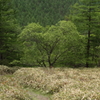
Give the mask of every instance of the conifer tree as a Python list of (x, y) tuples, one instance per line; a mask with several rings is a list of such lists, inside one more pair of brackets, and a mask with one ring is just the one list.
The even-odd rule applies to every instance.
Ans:
[(74, 5), (71, 11), (71, 20), (74, 21), (74, 22), (77, 26), (78, 29), (81, 33), (82, 34), (86, 36), (86, 67), (88, 67), (94, 64), (96, 64), (99, 57), (98, 53), (99, 54), (100, 53), (98, 49), (97, 49), (100, 45), (100, 0), (79, 0), (79, 2)]
[(14, 11), (11, 7), (10, 2), (12, 1), (8, 0), (0, 0), (0, 64), (9, 64), (9, 62), (13, 60), (15, 58), (17, 54), (16, 52), (17, 52), (15, 48), (17, 34), (19, 30), (18, 29), (14, 16)]

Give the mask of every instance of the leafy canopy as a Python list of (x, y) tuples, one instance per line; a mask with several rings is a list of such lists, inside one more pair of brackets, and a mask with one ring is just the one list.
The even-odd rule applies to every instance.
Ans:
[[(41, 26), (37, 23), (32, 23), (25, 27), (22, 32), (19, 36), (20, 40), (22, 41), (24, 54), (22, 59), (24, 64), (26, 62), (33, 65), (49, 66), (49, 67), (53, 66), (66, 58), (67, 58), (70, 56), (72, 58), (68, 60), (73, 60), (72, 55), (76, 54), (76, 49), (78, 48), (75, 48), (76, 45), (79, 46), (80, 36), (75, 25), (70, 21), (60, 21), (55, 25), (53, 25), (47, 28)], [(69, 55), (69, 51), (70, 53), (71, 51), (71, 55)], [(65, 55), (67, 56), (65, 58), (64, 54)], [(69, 56), (67, 57), (68, 54)], [(75, 50), (75, 52), (73, 51)]]

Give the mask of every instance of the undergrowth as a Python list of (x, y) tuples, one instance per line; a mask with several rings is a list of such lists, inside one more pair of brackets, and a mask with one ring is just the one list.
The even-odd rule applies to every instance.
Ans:
[(14, 73), (16, 79), (18, 79), (17, 82), (22, 85), (25, 86), (30, 87), (43, 92), (44, 93), (49, 93), (53, 95), (52, 98), (52, 100), (99, 100), (100, 96), (100, 68), (95, 68), (81, 69), (63, 68), (64, 69), (56, 68), (49, 69), (41, 68), (23, 68), (21, 69), (20, 69)]
[(1, 69), (0, 67), (0, 71), (4, 72), (0, 76), (0, 99), (3, 100), (32, 100), (28, 94), (27, 95), (27, 90), (23, 89), (23, 87), (27, 87), (32, 89), (35, 90), (39, 91), (44, 94), (50, 94), (50, 97), (52, 94), (52, 100), (100, 100), (100, 68), (85, 68), (81, 69), (65, 68), (51, 68), (53, 69), (45, 68), (39, 68), (41, 67), (35, 68), (21, 68), (15, 71), (14, 74), (7, 74), (5, 70), (7, 69), (11, 70), (6, 66), (5, 65), (3, 69), (3, 64)]

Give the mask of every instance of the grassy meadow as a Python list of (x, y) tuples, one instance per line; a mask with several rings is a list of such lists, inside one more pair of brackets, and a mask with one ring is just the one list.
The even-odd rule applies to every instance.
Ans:
[(21, 68), (17, 67), (18, 68), (10, 68), (6, 66), (2, 65), (0, 65), (0, 100), (37, 100), (32, 98), (29, 96), (27, 88), (35, 90), (36, 90), (44, 94), (49, 94), (51, 98), (51, 100), (100, 100), (100, 68), (79, 68), (75, 69), (71, 68), (51, 68), (53, 69), (37, 67), (38, 68), (24, 68), (26, 67)]

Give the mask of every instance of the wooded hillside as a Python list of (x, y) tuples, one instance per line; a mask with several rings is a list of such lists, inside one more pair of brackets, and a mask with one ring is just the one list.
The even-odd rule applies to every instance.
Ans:
[(50, 25), (54, 24), (63, 19), (64, 19), (64, 16), (68, 15), (70, 9), (70, 5), (74, 4), (74, 3), (79, 0), (12, 0), (12, 2), (14, 9), (16, 9), (17, 12), (16, 17), (18, 20), (20, 24), (21, 25), (23, 26), (28, 24), (29, 23), (34, 22), (38, 22), (42, 25), (44, 26), (46, 25)]
[(50, 1), (44, 0), (0, 0), (0, 11), (0, 45), (0, 64), (8, 65), (12, 66), (16, 65), (25, 66), (31, 66), (52, 67), (60, 66), (77, 67), (83, 67), (81, 66), (90, 67), (100, 66), (100, 0), (48, 0)]

